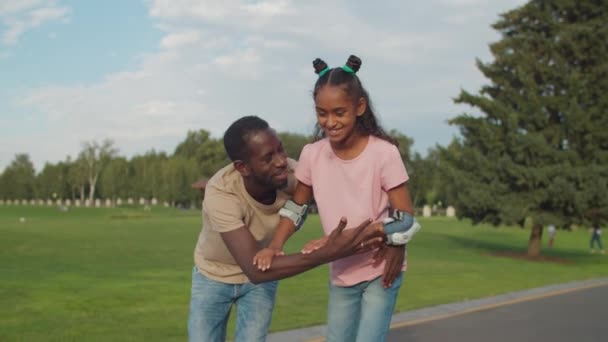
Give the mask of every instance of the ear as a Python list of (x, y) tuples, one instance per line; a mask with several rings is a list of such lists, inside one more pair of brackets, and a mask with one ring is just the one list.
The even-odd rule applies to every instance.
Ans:
[(356, 115), (359, 117), (363, 115), (366, 112), (367, 108), (367, 102), (365, 98), (363, 97), (361, 97), (357, 103), (356, 106)]
[(236, 170), (244, 177), (248, 177), (251, 173), (251, 171), (248, 165), (245, 161), (239, 160), (237, 160), (233, 162), (233, 164)]

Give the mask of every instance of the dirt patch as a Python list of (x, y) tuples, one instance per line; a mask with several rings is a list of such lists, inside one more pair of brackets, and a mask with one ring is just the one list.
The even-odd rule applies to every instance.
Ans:
[(528, 261), (549, 263), (566, 264), (573, 264), (575, 263), (571, 260), (566, 259), (553, 256), (548, 256), (542, 255), (534, 257), (529, 256), (525, 253), (517, 252), (492, 252), (490, 253), (484, 253), (487, 255), (501, 257), (507, 257), (516, 259), (520, 259)]

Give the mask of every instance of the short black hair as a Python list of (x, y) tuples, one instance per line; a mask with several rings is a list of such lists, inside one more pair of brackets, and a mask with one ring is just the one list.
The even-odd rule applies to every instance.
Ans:
[(247, 149), (247, 140), (249, 135), (261, 131), (268, 129), (269, 127), (268, 123), (264, 120), (256, 116), (244, 116), (231, 124), (226, 131), (223, 138), (223, 141), (226, 152), (232, 161), (241, 160), (248, 160)]

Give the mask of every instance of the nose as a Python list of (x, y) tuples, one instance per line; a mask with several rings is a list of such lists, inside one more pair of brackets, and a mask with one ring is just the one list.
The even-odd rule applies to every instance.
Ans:
[(326, 125), (327, 128), (333, 128), (336, 122), (336, 121), (333, 115), (329, 115), (327, 118)]
[(280, 153), (277, 153), (274, 164), (275, 164), (275, 167), (280, 168), (286, 167), (287, 165), (287, 154), (284, 152)]

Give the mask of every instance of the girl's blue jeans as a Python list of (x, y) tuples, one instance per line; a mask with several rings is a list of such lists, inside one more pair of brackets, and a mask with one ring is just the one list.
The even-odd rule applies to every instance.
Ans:
[(391, 287), (386, 289), (382, 286), (381, 276), (370, 281), (363, 282), (349, 287), (339, 287), (330, 284), (330, 293), (328, 313), (327, 336), (327, 342), (380, 342), (385, 340), (390, 324), (397, 296), (403, 280), (403, 272), (393, 282)]

